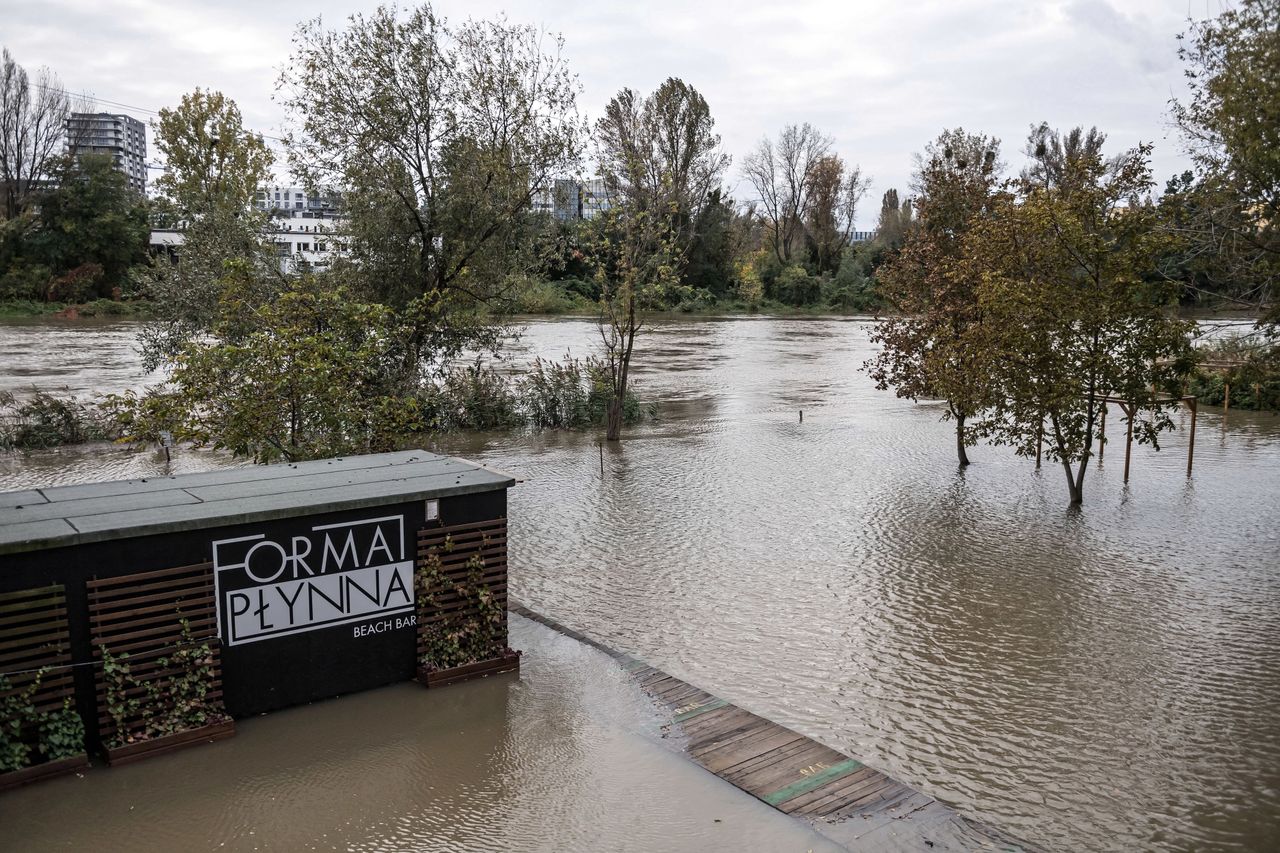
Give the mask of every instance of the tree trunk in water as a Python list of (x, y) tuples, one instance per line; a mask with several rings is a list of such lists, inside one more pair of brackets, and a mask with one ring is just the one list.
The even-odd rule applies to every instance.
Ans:
[(956, 421), (956, 441), (958, 460), (958, 464), (962, 467), (969, 465), (970, 461), (967, 454), (964, 432), (964, 428), (966, 419), (965, 415), (957, 415), (955, 419)]
[(1082, 495), (1083, 475), (1077, 478), (1073, 472), (1069, 460), (1063, 459), (1062, 464), (1067, 480), (1070, 500), (1069, 501), (1070, 505), (1077, 505), (1082, 504)]
[(623, 417), (623, 400), (616, 394), (608, 403), (606, 414), (606, 441), (619, 441)]

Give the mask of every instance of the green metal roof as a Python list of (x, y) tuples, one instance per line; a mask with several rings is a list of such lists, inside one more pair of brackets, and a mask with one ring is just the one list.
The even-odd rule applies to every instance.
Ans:
[(515, 484), (514, 477), (468, 461), (417, 450), (304, 462), (234, 468), (201, 473), (74, 485), (0, 493), (0, 555), (94, 542), (308, 515), (507, 488)]

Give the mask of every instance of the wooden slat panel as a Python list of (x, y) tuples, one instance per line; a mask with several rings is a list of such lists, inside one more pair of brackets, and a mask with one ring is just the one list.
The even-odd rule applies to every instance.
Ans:
[[(30, 699), (38, 713), (57, 710), (75, 693), (71, 666), (70, 641), (64, 588), (59, 585), (0, 593), (0, 674), (5, 676), (10, 685), (0, 696), (14, 695), (26, 691), (38, 679), (40, 683)], [(24, 726), (21, 736), (23, 741), (34, 748), (40, 737), (34, 726)]]
[[(102, 661), (104, 648), (116, 657), (127, 654), (130, 676), (140, 684), (125, 691), (125, 696), (138, 697), (147, 695), (146, 683), (165, 680), (178, 673), (174, 668), (161, 666), (160, 659), (172, 654), (182, 642), (182, 620), (187, 620), (192, 642), (210, 644), (212, 680), (206, 697), (215, 704), (221, 697), (221, 654), (218, 646), (212, 563), (195, 564), (88, 581), (91, 638), (95, 660)], [(116, 734), (115, 726), (107, 712), (106, 684), (102, 668), (95, 668), (99, 719), (102, 737), (107, 740)], [(126, 721), (126, 725), (138, 725), (139, 716)]]
[[(479, 569), (480, 581), (487, 589), (495, 604), (502, 609), (504, 626), (507, 597), (507, 525), (505, 517), (443, 527), (422, 528), (418, 530), (416, 572), (422, 572), (433, 557), (439, 560), (438, 571), (442, 577), (427, 590), (427, 596), (418, 596), (417, 619), (417, 651), (420, 658), (425, 653), (428, 643), (427, 635), (432, 626), (442, 622), (469, 618), (478, 612), (470, 597), (456, 592), (455, 586), (469, 581), (472, 571), (468, 563), (478, 556), (484, 563)], [(433, 606), (427, 608), (425, 598), (433, 600)]]

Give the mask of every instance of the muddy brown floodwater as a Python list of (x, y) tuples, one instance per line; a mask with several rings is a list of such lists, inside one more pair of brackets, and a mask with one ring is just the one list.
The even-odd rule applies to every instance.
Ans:
[(9, 792), (0, 797), (0, 849), (17, 851), (78, 850), (111, 853), (174, 853), (178, 851), (476, 851), (654, 851), (759, 850), (833, 852), (838, 849), (802, 823), (785, 816), (655, 743), (659, 721), (649, 702), (611, 658), (533, 622), (511, 616), (512, 643), (527, 652), (520, 676), (499, 676), (432, 692), (408, 683), (238, 722), (236, 738), (127, 767), (98, 769)]
[[(868, 321), (757, 319), (656, 322), (639, 346), (636, 386), (662, 413), (604, 452), (604, 475), (594, 433), (493, 434), (448, 436), (431, 449), (479, 459), (525, 479), (510, 493), (512, 593), (531, 607), (740, 705), (817, 738), (1020, 838), (1065, 850), (1280, 850), (1280, 417), (1202, 409), (1198, 425), (1194, 478), (1185, 477), (1186, 430), (1167, 436), (1160, 452), (1135, 447), (1131, 483), (1123, 486), (1117, 412), (1104, 464), (1089, 472), (1083, 511), (1069, 511), (1061, 469), (1034, 467), (1003, 449), (976, 447), (971, 468), (958, 472), (950, 432), (935, 405), (914, 405), (875, 390), (858, 368), (872, 353)], [(103, 347), (103, 362), (40, 379), (42, 334), (0, 326), (0, 352), (25, 351), (22, 382), (88, 388), (139, 382), (136, 361), (117, 361), (129, 327), (87, 327), (75, 351)], [(157, 456), (89, 450), (0, 459), (0, 484), (7, 488), (159, 470)], [(590, 321), (535, 321), (512, 351), (512, 359), (590, 352), (595, 336)], [(185, 450), (179, 464), (197, 467), (223, 463)], [(0, 388), (17, 384), (0, 364)]]

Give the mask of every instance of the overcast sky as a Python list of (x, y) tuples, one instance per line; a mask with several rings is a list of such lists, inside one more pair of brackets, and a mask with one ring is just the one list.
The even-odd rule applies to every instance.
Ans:
[[(1028, 125), (1044, 120), (1057, 127), (1096, 125), (1109, 135), (1109, 151), (1147, 141), (1155, 142), (1154, 168), (1158, 182), (1186, 166), (1167, 118), (1168, 100), (1185, 92), (1176, 39), (1190, 17), (1203, 18), (1221, 8), (1220, 0), (920, 0), (916, 2), (697, 0), (593, 0), (581, 3), (547, 0), (443, 0), (434, 6), (451, 21), (506, 12), (512, 21), (534, 23), (564, 35), (568, 61), (584, 86), (582, 108), (593, 120), (621, 86), (649, 93), (668, 76), (680, 76), (707, 97), (726, 151), (735, 159), (728, 180), (740, 199), (750, 194), (736, 166), (755, 141), (789, 123), (810, 122), (835, 138), (838, 151), (873, 178), (872, 192), (859, 215), (860, 227), (872, 227), (883, 190), (908, 185), (913, 154), (945, 127), (960, 126), (1001, 138), (1006, 162), (1018, 169)], [(302, 16), (322, 15), (330, 26), (375, 3), (314, 1), (300, 3), (151, 0), (0, 0), (0, 40), (28, 70), (48, 64), (70, 89), (130, 106), (141, 120), (197, 86), (220, 90), (238, 102), (251, 129), (278, 135), (283, 114), (271, 98), (279, 69), (288, 61), (292, 28)], [(102, 102), (103, 110), (127, 111)]]

